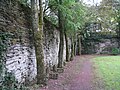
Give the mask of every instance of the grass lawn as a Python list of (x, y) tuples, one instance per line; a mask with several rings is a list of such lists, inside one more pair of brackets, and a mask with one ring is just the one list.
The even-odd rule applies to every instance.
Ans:
[(120, 90), (120, 56), (102, 56), (94, 58), (95, 65), (97, 73), (100, 77), (101, 78), (102, 78), (105, 85), (105, 90)]

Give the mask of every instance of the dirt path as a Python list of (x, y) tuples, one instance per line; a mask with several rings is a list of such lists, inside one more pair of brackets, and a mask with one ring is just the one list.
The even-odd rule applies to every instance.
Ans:
[(67, 63), (66, 67), (65, 65), (65, 69), (64, 73), (60, 74), (57, 80), (49, 80), (48, 85), (48, 86), (41, 89), (37, 89), (40, 90), (95, 90), (95, 88), (93, 84), (93, 80), (95, 77), (94, 78), (93, 67), (93, 61), (92, 63), (91, 59), (96, 56), (84, 55), (82, 56), (76, 56), (72, 62)]

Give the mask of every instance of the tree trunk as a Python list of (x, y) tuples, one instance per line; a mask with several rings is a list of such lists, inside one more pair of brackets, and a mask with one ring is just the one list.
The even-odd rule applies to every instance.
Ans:
[(117, 19), (118, 19), (117, 23), (118, 21), (118, 27), (117, 25), (118, 29), (117, 33), (118, 39), (118, 45), (120, 50), (120, 15)]
[(66, 32), (65, 31), (65, 36), (66, 48), (66, 60), (68, 63), (69, 59), (69, 49), (68, 44), (68, 40)]
[(78, 36), (78, 55), (81, 55), (81, 36)]
[[(64, 32), (63, 19), (63, 15), (61, 10), (58, 10), (58, 13), (59, 23), (60, 37), (60, 42), (59, 49), (58, 62), (58, 68), (63, 68), (63, 56), (64, 42)], [(59, 4), (62, 5), (62, 0), (59, 0)]]
[[(43, 34), (43, 20), (42, 9), (42, 5), (41, 0), (39, 0), (40, 6), (40, 10), (39, 23), (38, 20), (38, 13), (37, 9), (38, 11), (36, 3), (37, 4), (35, 1), (37, 0), (31, 0), (32, 15), (33, 23), (34, 38), (35, 48), (36, 57), (37, 65), (37, 84), (45, 84), (46, 83), (45, 80), (45, 69), (44, 62), (43, 47), (43, 36), (42, 38)], [(40, 22), (40, 26), (39, 24)]]
[(72, 37), (71, 40), (71, 45), (72, 43), (71, 48), (71, 56), (70, 60), (72, 61), (74, 56), (74, 37)]
[(77, 37), (75, 33), (74, 42), (74, 56), (78, 55), (77, 54)]
[(73, 46), (74, 50), (73, 48), (74, 52), (74, 57), (76, 55), (77, 45), (77, 36), (75, 30), (74, 33), (73, 39), (74, 47)]

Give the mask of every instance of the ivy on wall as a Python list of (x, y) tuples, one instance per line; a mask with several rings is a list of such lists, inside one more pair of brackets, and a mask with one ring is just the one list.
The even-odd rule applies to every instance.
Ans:
[(29, 89), (25, 87), (25, 85), (18, 83), (16, 79), (15, 78), (14, 74), (11, 72), (7, 72), (6, 63), (5, 65), (6, 61), (6, 57), (7, 47), (11, 44), (9, 42), (11, 38), (12, 35), (11, 34), (7, 32), (8, 33), (4, 32), (0, 32), (0, 90), (29, 90)]
[(8, 41), (9, 36), (8, 33), (2, 32), (0, 32), (0, 90), (4, 90), (5, 88), (4, 89), (5, 79), (5, 75), (7, 71), (6, 72), (5, 63), (5, 52), (7, 51)]

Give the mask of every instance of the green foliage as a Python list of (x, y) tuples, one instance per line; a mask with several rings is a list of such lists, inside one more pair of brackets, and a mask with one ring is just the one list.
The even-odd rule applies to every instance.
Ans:
[(7, 33), (1, 31), (0, 34), (0, 76), (2, 76), (3, 69), (5, 69), (5, 65), (4, 67), (5, 63), (5, 56), (4, 58), (5, 54), (5, 53), (7, 49), (8, 42), (9, 40), (8, 39), (10, 35)]
[(7, 43), (8, 45), (7, 41), (8, 43), (9, 34), (4, 32), (0, 32), (0, 60), (2, 58), (3, 52), (5, 52), (7, 48)]
[[(50, 10), (50, 14), (48, 16), (51, 22), (52, 21), (53, 23), (53, 20), (58, 27), (58, 16), (59, 18), (58, 14), (58, 10), (62, 12), (63, 16), (62, 19), (63, 17), (64, 28), (67, 33), (67, 34), (71, 34), (72, 35), (79, 30), (83, 30), (80, 28), (84, 25), (85, 21), (85, 16), (86, 8), (83, 4), (82, 2), (75, 2), (75, 0), (63, 0), (61, 5), (60, 3), (59, 5), (59, 0), (49, 0), (49, 5), (48, 3)], [(56, 19), (56, 23), (55, 21)]]
[(85, 12), (85, 7), (83, 6), (81, 2), (76, 2), (72, 1), (68, 3), (66, 7), (66, 3), (63, 7), (65, 7), (65, 10), (62, 11), (64, 11), (65, 25), (66, 30), (70, 31), (69, 30), (71, 31), (69, 32), (72, 32), (80, 30), (83, 25), (84, 25), (85, 21), (84, 22), (85, 18), (84, 20), (85, 14), (86, 10)]
[(120, 56), (105, 56), (103, 57), (98, 57), (94, 59), (96, 72), (97, 77), (99, 77), (99, 80), (103, 80), (104, 88), (103, 86), (104, 90), (119, 90), (120, 88)]
[[(75, 0), (63, 0), (63, 1), (62, 5), (59, 4), (59, 0), (47, 0), (49, 1), (48, 6), (50, 10), (51, 15), (50, 13), (48, 16), (50, 20), (51, 21), (58, 26), (58, 10), (62, 11), (63, 15), (64, 28), (66, 32), (67, 31), (68, 34), (74, 34), (74, 32), (78, 32), (81, 33), (81, 32), (86, 34), (89, 32), (84, 32), (85, 29), (82, 28), (84, 28), (86, 23), (92, 23), (94, 22), (101, 23), (102, 29), (101, 27), (101, 32), (104, 33), (108, 32), (115, 34), (116, 34), (115, 29), (116, 31), (116, 27), (119, 26), (118, 27), (117, 31), (120, 27), (120, 15), (119, 10), (120, 12), (119, 8), (120, 4), (119, 0), (108, 0), (106, 1), (102, 0), (101, 4), (98, 6), (93, 6), (89, 7), (84, 5), (82, 2), (82, 0), (81, 1)], [(117, 25), (117, 21), (119, 24)]]
[(112, 48), (112, 55), (116, 55), (120, 54), (120, 50), (117, 48)]
[(30, 2), (28, 3), (29, 0), (19, 0), (21, 4), (28, 6), (29, 6)]
[(15, 75), (11, 73), (6, 71), (5, 74), (5, 75), (2, 82), (2, 87), (0, 87), (0, 90), (29, 90), (29, 88), (27, 88), (24, 84), (18, 83), (14, 76)]
[(115, 32), (117, 28), (117, 24), (118, 20), (117, 22), (118, 16), (119, 14), (118, 13), (120, 8), (120, 4), (119, 0), (102, 0), (102, 2), (100, 6), (96, 7), (96, 10), (98, 19), (97, 19), (102, 25), (103, 29), (101, 30), (104, 32), (106, 32), (117, 33)]

